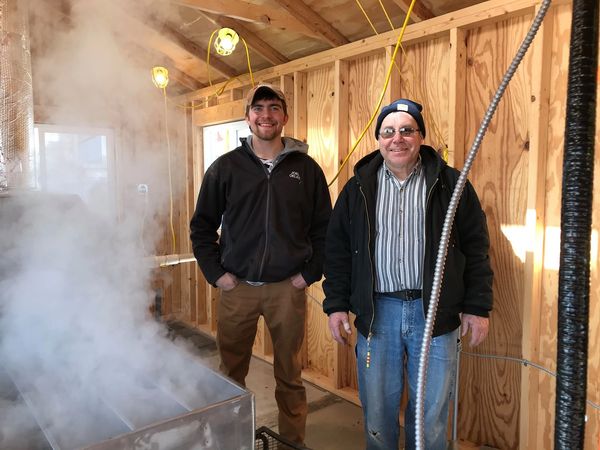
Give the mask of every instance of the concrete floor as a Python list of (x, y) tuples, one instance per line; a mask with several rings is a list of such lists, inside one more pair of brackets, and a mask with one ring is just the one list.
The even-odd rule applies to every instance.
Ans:
[[(365, 446), (362, 413), (361, 408), (331, 393), (305, 381), (309, 413), (307, 419), (306, 444), (309, 449), (316, 450), (364, 450)], [(263, 360), (252, 357), (249, 374), (246, 380), (247, 388), (255, 394), (256, 416), (256, 428), (265, 426), (277, 433), (277, 407), (274, 397), (275, 382), (273, 376), (272, 366)], [(170, 323), (169, 326), (175, 335), (193, 342), (198, 350), (198, 354), (206, 365), (218, 371), (219, 357), (214, 340), (197, 331), (178, 323)], [(479, 447), (462, 443), (449, 445), (448, 449), (456, 450), (491, 449), (490, 447)], [(400, 449), (405, 448), (400, 444)]]

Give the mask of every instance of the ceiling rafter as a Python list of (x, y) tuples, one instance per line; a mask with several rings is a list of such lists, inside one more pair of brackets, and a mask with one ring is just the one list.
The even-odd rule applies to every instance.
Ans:
[[(168, 24), (148, 16), (144, 22), (131, 15), (132, 11), (106, 2), (109, 10), (120, 17), (120, 22), (127, 31), (128, 36), (140, 46), (154, 50), (170, 58), (176, 62), (178, 69), (193, 78), (197, 78), (194, 68), (207, 68), (206, 60), (202, 58), (206, 53), (206, 49), (191, 41)], [(211, 62), (211, 67), (228, 79), (238, 74), (236, 70), (218, 59)]]
[[(155, 29), (165, 37), (171, 40), (189, 53), (200, 60), (205, 66), (207, 62), (203, 58), (207, 53), (207, 48), (203, 47), (192, 41), (182, 34), (169, 24), (162, 24), (154, 23)], [(222, 61), (218, 59), (212, 59), (210, 64), (216, 71), (229, 78), (233, 77), (237, 75), (237, 71), (233, 68)]]
[(143, 48), (138, 43), (135, 47), (135, 51), (134, 55), (138, 57), (137, 59), (142, 60), (146, 62), (151, 61), (152, 66), (156, 66), (158, 65), (166, 67), (169, 72), (169, 78), (189, 90), (193, 91), (208, 86), (193, 76), (189, 75), (177, 68), (175, 61), (162, 53), (161, 53), (149, 48)]
[(180, 70), (175, 67), (174, 62), (168, 63), (167, 64), (170, 76), (177, 82), (187, 88), (193, 91), (207, 86), (194, 78), (188, 75), (184, 72)]
[[(435, 17), (435, 15), (425, 6), (420, 2), (416, 2), (411, 13), (411, 19), (415, 22), (420, 22)], [(399, 6), (402, 11), (407, 14), (412, 0), (392, 0), (395, 4)]]
[(308, 27), (318, 34), (333, 47), (344, 45), (351, 42), (328, 22), (326, 21), (318, 14), (310, 8), (301, 0), (273, 0), (278, 4), (289, 12), (293, 16), (297, 18), (301, 21)]
[(299, 33), (315, 38), (322, 39), (322, 37), (296, 18), (288, 13), (266, 5), (259, 5), (245, 1), (239, 0), (234, 2), (223, 0), (171, 0), (172, 4), (180, 5), (208, 13), (224, 16), (246, 22), (258, 23), (283, 30), (291, 31)]
[(226, 27), (234, 29), (246, 42), (250, 47), (274, 65), (282, 64), (289, 61), (289, 59), (272, 47), (262, 39), (258, 38), (254, 32), (245, 27), (245, 25), (240, 21), (223, 16), (214, 16), (202, 13), (209, 21), (220, 27)]

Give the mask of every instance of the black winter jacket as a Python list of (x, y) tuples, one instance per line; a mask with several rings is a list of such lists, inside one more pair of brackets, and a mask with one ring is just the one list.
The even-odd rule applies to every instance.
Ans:
[[(356, 316), (355, 324), (360, 333), (367, 337), (371, 329), (374, 307), (374, 273), (375, 211), (377, 180), (377, 172), (384, 160), (378, 149), (361, 159), (355, 167), (355, 175), (346, 184), (335, 205), (327, 232), (324, 288), (325, 298), (322, 309), (328, 314), (339, 311), (352, 311)], [(459, 312), (487, 317), (492, 308), (492, 283), (493, 275), (488, 254), (489, 240), (485, 216), (477, 196), (471, 184), (467, 182), (459, 203), (450, 239), (433, 335), (438, 336), (456, 329), (460, 325)], [(422, 145), (420, 150), (421, 160), (425, 168), (427, 191), (425, 226), (425, 252), (423, 264), (423, 292), (424, 312), (428, 309), (438, 248), (445, 217), (454, 187), (461, 173), (447, 165), (431, 147)]]
[[(285, 148), (277, 158), (270, 174), (266, 168), (252, 150), (247, 139), (241, 139), (242, 145), (220, 157), (210, 166), (204, 177), (190, 226), (193, 252), (207, 281), (213, 284), (227, 271), (244, 280), (270, 282), (281, 281), (300, 272), (308, 284), (321, 279), (326, 229), (331, 211), (331, 201), (324, 174), (319, 166), (307, 153), (308, 146), (300, 141), (288, 137), (284, 139)], [(220, 239), (217, 231), (220, 226), (221, 230)]]

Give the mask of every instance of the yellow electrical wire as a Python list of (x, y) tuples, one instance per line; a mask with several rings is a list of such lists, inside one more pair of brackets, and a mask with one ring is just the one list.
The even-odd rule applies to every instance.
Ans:
[(361, 0), (356, 0), (356, 2), (359, 8), (362, 12), (366, 19), (370, 25), (375, 34), (377, 35), (379, 34), (376, 29), (362, 5), (360, 1)]
[[(429, 122), (431, 123), (434, 133), (439, 142), (444, 142), (444, 140), (435, 121), (433, 119), (431, 115)], [(390, 19), (386, 9), (382, 2), (382, 0), (378, 0), (381, 7), (393, 31), (394, 27)], [(445, 157), (444, 158), (447, 163), (448, 159), (448, 146), (444, 143), (445, 148), (444, 153)], [(424, 108), (427, 109), (427, 106), (424, 101), (423, 104)], [(394, 59), (394, 63), (400, 72), (399, 68)], [(402, 47), (403, 54), (406, 55), (404, 48)], [(358, 2), (361, 0), (355, 0)], [(363, 12), (364, 14), (364, 9)]]
[[(249, 51), (247, 44), (245, 40), (242, 36), (240, 36), (245, 47), (249, 74), (251, 82), (252, 87), (253, 89), (255, 85), (252, 72), (250, 60)], [(223, 88), (224, 89), (225, 85)]]
[(190, 106), (183, 104), (176, 103), (173, 99), (167, 97), (170, 102), (177, 107), (184, 109), (196, 109), (206, 106), (203, 104), (213, 97), (217, 97), (223, 93), (227, 86), (230, 82), (237, 79), (241, 83), (242, 83), (241, 79), (237, 76), (228, 79), (220, 89), (216, 92), (206, 97), (204, 102), (200, 104)]
[[(166, 93), (166, 85), (163, 89), (165, 125), (165, 132), (167, 144), (168, 169), (169, 187), (169, 212), (169, 219), (172, 242), (172, 253), (176, 254), (176, 239), (173, 220), (174, 210), (172, 174), (171, 155), (171, 149), (168, 122), (168, 109), (167, 102), (170, 101)], [(207, 69), (209, 84), (212, 87), (212, 83), (210, 75), (210, 50), (213, 36), (217, 30), (216, 30), (211, 34), (207, 51)], [(245, 47), (250, 79), (253, 88), (254, 86), (254, 81), (252, 72), (248, 47), (246, 41), (242, 38)], [(223, 93), (229, 82), (239, 77), (230, 77), (224, 85), (213, 95), (217, 97)], [(178, 106), (184, 108), (190, 108), (189, 106), (176, 104)], [(191, 106), (192, 110), (196, 108), (196, 106)]]
[(173, 205), (173, 193), (172, 178), (171, 155), (171, 151), (169, 131), (168, 124), (168, 113), (167, 102), (166, 87), (163, 88), (164, 104), (165, 130), (167, 145), (168, 169), (169, 189), (170, 211), (170, 228), (172, 240), (172, 254), (176, 254), (176, 240), (173, 219), (174, 206)]
[[(396, 63), (396, 57), (398, 48), (402, 48), (403, 54), (406, 54), (401, 42), (406, 27), (414, 6), (416, 0), (412, 0), (400, 32), (392, 57), (392, 62), (389, 67), (387, 72), (383, 90), (378, 101), (375, 109), (366, 126), (361, 133), (348, 154), (344, 159), (333, 179), (328, 184), (329, 187), (334, 183), (345, 166), (348, 162), (350, 157), (353, 153), (373, 122), (376, 114), (379, 110), (389, 83), (391, 75), (392, 66), (396, 67), (399, 72), (400, 70)], [(368, 21), (375, 33), (379, 34), (375, 28), (359, 0), (356, 0), (356, 2)], [(434, 132), (439, 140), (443, 142), (443, 140), (436, 125), (435, 121), (429, 120), (433, 126)], [(390, 25), (394, 29), (393, 25), (383, 3), (379, 0), (379, 2)], [(445, 145), (444, 158), (447, 162), (448, 158), (447, 145)]]
[(207, 62), (206, 60), (207, 68), (207, 74), (208, 78), (209, 86), (212, 86), (211, 78), (210, 73), (210, 53), (212, 44), (212, 40), (214, 35), (218, 30), (214, 30), (211, 35), (209, 39), (207, 50)]
[[(210, 55), (212, 43), (213, 35), (219, 30), (214, 30), (210, 36), (207, 51), (207, 56), (206, 60), (207, 68), (207, 74), (210, 87), (212, 84), (210, 73)], [(240, 37), (245, 47), (247, 63), (249, 72), (250, 79), (252, 87), (254, 87), (254, 81), (251, 66), (250, 60), (249, 51), (247, 44), (244, 38), (241, 35)], [(220, 95), (224, 91), (227, 84), (232, 78), (229, 78), (227, 82), (217, 93), (216, 95)], [(233, 77), (234, 79), (238, 77)]]
[(382, 0), (379, 0), (379, 3), (386, 17), (391, 28), (391, 30), (393, 30), (395, 29), (389, 16), (385, 7), (382, 2)]
[(338, 171), (333, 179), (328, 184), (329, 187), (334, 183), (345, 166), (353, 153), (373, 122), (380, 108), (391, 77), (391, 73), (398, 50), (401, 46), (401, 43), (408, 21), (416, 0), (412, 0), (396, 43), (392, 57), (392, 62), (388, 68), (383, 88), (380, 95), (376, 106), (367, 124), (352, 147), (348, 154), (344, 159)]
[[(362, 5), (360, 0), (355, 0), (359, 8), (362, 12), (365, 17), (376, 35), (380, 35), (379, 34)], [(379, 0), (380, 5), (393, 31), (395, 29), (387, 12), (383, 3)], [(406, 54), (404, 47), (401, 44), (401, 48), (404, 56)], [(400, 74), (400, 70), (396, 63), (394, 59), (394, 64)]]

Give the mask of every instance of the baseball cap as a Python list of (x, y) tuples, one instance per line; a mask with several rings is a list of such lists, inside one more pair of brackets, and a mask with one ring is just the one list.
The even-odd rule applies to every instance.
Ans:
[(246, 103), (245, 112), (247, 116), (249, 109), (255, 102), (257, 95), (259, 95), (263, 98), (277, 98), (281, 101), (283, 105), (284, 112), (287, 116), (287, 104), (285, 96), (283, 92), (277, 87), (273, 85), (265, 83), (258, 84), (248, 92), (246, 99)]

